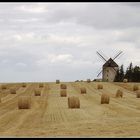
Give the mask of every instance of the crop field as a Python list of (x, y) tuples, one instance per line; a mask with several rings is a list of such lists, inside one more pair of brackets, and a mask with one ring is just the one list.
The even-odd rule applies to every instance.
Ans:
[[(136, 98), (136, 92), (132, 90), (133, 85), (136, 84), (140, 87), (140, 83), (126, 83), (92, 82), (61, 82), (57, 84), (54, 82), (47, 82), (43, 83), (43, 87), (40, 87), (41, 92), (41, 96), (35, 96), (34, 90), (39, 87), (39, 83), (26, 83), (25, 87), (22, 86), (22, 83), (5, 83), (6, 89), (0, 88), (0, 96), (1, 100), (0, 105), (0, 137), (51, 137), (67, 136), (68, 137), (84, 137), (82, 136), (91, 137), (140, 137), (140, 98)], [(26, 96), (30, 97), (30, 109), (19, 109), (18, 106), (19, 97)], [(72, 97), (70, 96), (75, 96), (79, 98), (80, 102), (80, 108), (68, 108), (68, 97)], [(109, 104), (101, 104), (101, 95), (106, 92), (110, 97)], [(67, 91), (67, 95), (63, 97), (60, 96), (60, 87), (61, 83), (66, 84), (67, 88), (65, 90)], [(116, 91), (120, 88), (123, 92), (123, 98), (116, 98)], [(86, 88), (86, 94), (81, 94), (80, 90), (81, 86)], [(9, 89), (12, 88), (16, 89), (16, 94), (11, 94)], [(97, 89), (98, 84), (103, 84), (103, 89)], [(4, 84), (0, 84), (1, 87)]]

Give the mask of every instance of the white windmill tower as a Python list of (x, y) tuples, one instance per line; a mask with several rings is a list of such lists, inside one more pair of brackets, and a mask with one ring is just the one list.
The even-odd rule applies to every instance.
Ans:
[(119, 68), (118, 64), (114, 61), (118, 56), (120, 56), (121, 53), (122, 55), (122, 51), (119, 51), (112, 60), (112, 58), (107, 59), (109, 60), (105, 59), (106, 58), (102, 55), (104, 54), (102, 54), (97, 51), (97, 53), (100, 57), (103, 61), (104, 60), (105, 63), (104, 64), (102, 67), (102, 70), (98, 73), (97, 77), (99, 77), (99, 76), (102, 72), (102, 81), (104, 81), (113, 82), (116, 75), (117, 71)]

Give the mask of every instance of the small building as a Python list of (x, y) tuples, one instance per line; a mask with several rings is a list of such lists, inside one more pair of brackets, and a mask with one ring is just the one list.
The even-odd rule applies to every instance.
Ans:
[(102, 69), (103, 69), (102, 73), (102, 77), (103, 81), (113, 82), (115, 78), (117, 71), (119, 68), (119, 67), (114, 60), (110, 58), (103, 66)]

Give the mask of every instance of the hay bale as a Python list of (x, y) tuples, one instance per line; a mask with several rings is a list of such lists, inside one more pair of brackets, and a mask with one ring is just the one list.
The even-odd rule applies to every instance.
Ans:
[(89, 79), (87, 79), (87, 83), (90, 83), (92, 81)]
[(67, 89), (67, 88), (66, 84), (61, 84), (60, 87), (62, 89)]
[(31, 107), (31, 97), (29, 96), (20, 96), (18, 99), (18, 109), (30, 109)]
[(71, 108), (80, 108), (80, 101), (78, 97), (72, 96), (73, 97), (68, 97), (68, 107)]
[(110, 98), (110, 96), (108, 94), (104, 93), (101, 95), (101, 104), (109, 104)]
[(61, 89), (60, 94), (61, 97), (66, 97), (67, 95), (67, 90), (65, 89)]
[(26, 83), (22, 83), (22, 87), (26, 87)]
[(39, 89), (35, 89), (34, 91), (34, 95), (37, 96), (41, 96), (41, 90)]
[(7, 86), (5, 85), (1, 85), (1, 89), (3, 90), (7, 89)]
[(60, 80), (56, 80), (56, 84), (59, 84), (60, 82)]
[(126, 83), (129, 81), (126, 79), (124, 79), (123, 82)]
[(43, 83), (39, 83), (39, 88), (43, 88), (44, 87)]
[(12, 88), (10, 90), (11, 95), (12, 94), (16, 94), (16, 89)]
[(133, 84), (133, 91), (135, 91), (139, 90), (139, 86), (135, 84), (134, 86)]
[(121, 97), (122, 99), (123, 95), (123, 91), (119, 89), (118, 89), (116, 93), (116, 97)]
[(85, 87), (82, 87), (80, 88), (81, 94), (86, 94), (86, 88)]
[(97, 87), (97, 89), (103, 89), (103, 85), (102, 84), (98, 84)]
[(140, 98), (140, 90), (137, 90), (136, 93), (136, 98)]

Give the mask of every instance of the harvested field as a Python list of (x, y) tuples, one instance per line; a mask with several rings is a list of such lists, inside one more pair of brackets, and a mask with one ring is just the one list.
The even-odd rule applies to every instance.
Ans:
[[(140, 87), (140, 83), (118, 83), (100, 82), (103, 86), (102, 90), (97, 89), (98, 82), (91, 82), (90, 84), (86, 82), (62, 82), (67, 85), (67, 97), (63, 98), (60, 95), (60, 84), (56, 84), (56, 82), (47, 83), (43, 83), (43, 87), (41, 89), (41, 96), (34, 96), (34, 90), (38, 87), (38, 83), (27, 83), (25, 88), (22, 87), (20, 83), (16, 83), (12, 84), (6, 83), (7, 89), (4, 90), (0, 89), (1, 100), (0, 105), (0, 137), (54, 137), (60, 136), (77, 137), (87, 136), (94, 137), (140, 137), (140, 98), (136, 98), (136, 93), (133, 89), (133, 85), (136, 84)], [(31, 109), (18, 109), (18, 100), (20, 96), (31, 96)], [(73, 96), (78, 97), (80, 101), (80, 108), (76, 109), (75, 108), (71, 109), (68, 108), (68, 98)], [(105, 93), (110, 96), (110, 100), (109, 104), (101, 104), (101, 95)], [(123, 98), (116, 98), (116, 92), (118, 89), (123, 90)], [(82, 86), (85, 87), (88, 94), (81, 94), (80, 90)], [(16, 89), (16, 94), (10, 94), (9, 89), (12, 88)]]

